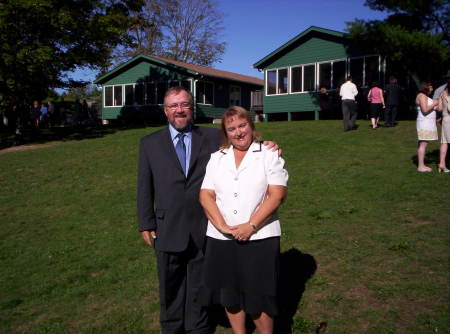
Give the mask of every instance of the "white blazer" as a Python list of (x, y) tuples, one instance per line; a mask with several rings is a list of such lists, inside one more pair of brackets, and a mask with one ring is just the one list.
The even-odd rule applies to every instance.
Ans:
[[(284, 160), (278, 156), (278, 152), (272, 152), (260, 143), (252, 143), (237, 170), (232, 146), (213, 153), (206, 168), (206, 173), (201, 188), (215, 191), (217, 205), (227, 224), (232, 226), (248, 222), (265, 197), (268, 185), (278, 185), (287, 186), (288, 174), (284, 167)], [(278, 216), (275, 212), (272, 217), (255, 233), (249, 239), (256, 240), (282, 235)], [(225, 235), (217, 230), (212, 223), (208, 220), (207, 236), (222, 240), (233, 240), (229, 236)]]

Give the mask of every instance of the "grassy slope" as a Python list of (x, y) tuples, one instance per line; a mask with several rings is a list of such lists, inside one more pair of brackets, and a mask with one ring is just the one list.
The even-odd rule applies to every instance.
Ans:
[[(416, 173), (413, 161), (415, 154), (415, 128), (413, 122), (402, 122), (398, 127), (370, 130), (365, 124), (357, 131), (344, 134), (339, 121), (260, 123), (257, 128), (267, 138), (276, 140), (282, 146), (290, 177), (288, 200), (280, 210), (283, 226), (282, 251), (295, 249), (310, 259), (310, 263), (299, 263), (299, 267), (317, 265), (316, 273), (306, 282), (305, 291), (294, 283), (301, 281), (302, 271), (293, 268), (290, 272), (299, 276), (291, 281), (301, 299), (294, 317), (293, 330), (297, 333), (309, 333), (321, 320), (328, 323), (328, 333), (445, 333), (450, 328), (448, 275), (450, 175)], [(96, 139), (62, 142), (42, 149), (0, 154), (0, 328), (0, 332), (54, 333), (63, 332), (83, 333), (104, 332), (158, 333), (158, 300), (155, 261), (153, 254), (139, 239), (135, 225), (135, 189), (138, 140), (154, 128), (122, 131)], [(437, 151), (438, 145), (433, 142), (428, 151)], [(217, 333), (230, 331), (219, 327)], [(435, 162), (435, 152), (428, 157)]]

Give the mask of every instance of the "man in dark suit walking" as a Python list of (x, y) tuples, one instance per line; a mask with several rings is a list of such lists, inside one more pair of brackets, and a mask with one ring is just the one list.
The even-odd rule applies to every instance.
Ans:
[(400, 105), (401, 89), (399, 85), (398, 85), (396, 77), (390, 76), (389, 80), (389, 84), (387, 84), (385, 88), (386, 96), (385, 101), (386, 99), (385, 118), (385, 124), (384, 122), (385, 127), (392, 127), (396, 125), (396, 120), (398, 111), (399, 103)]
[(142, 237), (148, 245), (154, 246), (158, 265), (158, 275), (160, 286), (160, 320), (163, 333), (208, 333), (209, 327), (206, 311), (194, 301), (202, 278), (203, 246), (206, 232), (207, 220), (198, 201), (199, 191), (211, 153), (218, 149), (220, 142), (219, 130), (213, 128), (199, 127), (192, 124), (192, 112), (193, 102), (192, 95), (182, 87), (172, 87), (167, 91), (164, 101), (164, 110), (169, 123), (168, 127), (142, 138), (140, 146), (137, 201), (139, 228)]

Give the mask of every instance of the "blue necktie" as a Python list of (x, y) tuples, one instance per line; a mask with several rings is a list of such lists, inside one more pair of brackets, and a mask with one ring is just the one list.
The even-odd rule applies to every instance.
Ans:
[(178, 138), (178, 141), (175, 147), (177, 155), (181, 165), (183, 171), (186, 176), (186, 147), (184, 141), (185, 134), (183, 133), (178, 133), (176, 137)]

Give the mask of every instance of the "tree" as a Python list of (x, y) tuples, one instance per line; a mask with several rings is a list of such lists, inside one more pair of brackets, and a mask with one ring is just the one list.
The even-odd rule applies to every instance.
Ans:
[(142, 11), (132, 11), (130, 14), (131, 22), (127, 32), (133, 43), (126, 45), (119, 45), (115, 51), (113, 58), (115, 62), (120, 62), (126, 60), (139, 54), (158, 55), (163, 56), (163, 34), (162, 29), (164, 21), (163, 22), (162, 10), (166, 2), (163, 0), (146, 0)]
[(80, 101), (85, 100), (92, 101), (97, 103), (101, 103), (101, 91), (96, 85), (92, 84), (87, 84), (89, 85), (77, 87), (73, 87), (69, 89), (60, 95), (60, 99), (67, 101), (74, 101), (78, 100)]
[(0, 67), (0, 106), (22, 105), (30, 103), (33, 99), (40, 100), (46, 97), (49, 90), (56, 87), (70, 87), (73, 83), (68, 77), (66, 73), (80, 67), (86, 66), (99, 69), (107, 67), (112, 49), (119, 44), (124, 44), (130, 41), (130, 37), (125, 33), (130, 21), (128, 15), (131, 10), (138, 12), (142, 5), (142, 0), (3, 0), (0, 4), (0, 44), (1, 48)]
[(134, 45), (127, 48), (119, 47), (116, 51), (117, 58), (122, 60), (141, 53), (166, 57), (172, 59), (206, 66), (210, 66), (219, 61), (225, 50), (225, 42), (219, 42), (218, 38), (223, 28), (223, 14), (219, 11), (218, 6), (213, 0), (146, 0), (144, 10), (140, 13), (133, 13), (134, 24), (129, 29), (128, 34), (134, 41)]
[(358, 20), (347, 23), (349, 35), (355, 46), (366, 51), (377, 53), (385, 56), (389, 59), (390, 67), (401, 73), (410, 73), (417, 79), (428, 80), (438, 77), (448, 69), (449, 63), (449, 28), (450, 6), (447, 0), (367, 0), (365, 4), (372, 9), (389, 13), (388, 17), (382, 21), (375, 20), (371, 21)]

